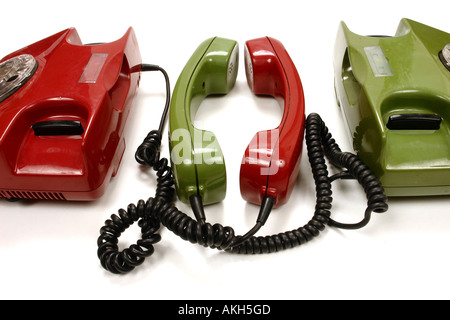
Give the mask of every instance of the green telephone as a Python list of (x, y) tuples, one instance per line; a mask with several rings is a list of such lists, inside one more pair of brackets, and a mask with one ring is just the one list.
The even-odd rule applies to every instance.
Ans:
[(361, 36), (350, 31), (345, 22), (341, 24), (336, 41), (335, 54), (335, 84), (337, 101), (342, 111), (352, 137), (354, 149), (365, 163), (371, 168), (381, 181), (388, 196), (414, 196), (450, 194), (450, 41), (450, 34), (408, 19), (402, 19), (394, 37), (376, 36)]

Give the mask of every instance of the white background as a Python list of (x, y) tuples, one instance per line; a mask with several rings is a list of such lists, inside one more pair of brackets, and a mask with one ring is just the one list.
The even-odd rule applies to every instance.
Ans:
[[(131, 203), (154, 195), (155, 181), (153, 173), (142, 170), (134, 160), (134, 151), (148, 132), (157, 127), (164, 102), (164, 81), (161, 73), (143, 73), (138, 95), (128, 122), (126, 135), (127, 147), (118, 175), (112, 181), (103, 197), (93, 203), (43, 202), (0, 202), (0, 299), (446, 299), (450, 298), (450, 226), (449, 197), (390, 199), (390, 210), (384, 215), (375, 214), (367, 228), (351, 231), (328, 228), (311, 242), (297, 248), (269, 255), (233, 255), (188, 243), (162, 228), (162, 241), (154, 246), (157, 252), (132, 273), (120, 276), (111, 274), (102, 269), (96, 255), (99, 229), (111, 214)], [(208, 221), (233, 226), (239, 235), (252, 227), (259, 208), (245, 203), (239, 193), (239, 166), (243, 152), (256, 131), (276, 127), (282, 115), (274, 99), (253, 96), (246, 84), (242, 53), (245, 40), (270, 35), (283, 43), (297, 67), (304, 86), (307, 113), (316, 112), (320, 114), (343, 150), (350, 151), (350, 142), (334, 97), (333, 50), (339, 21), (344, 21), (355, 33), (394, 35), (401, 18), (406, 17), (448, 32), (450, 28), (446, 1), (268, 1), (168, 1), (24, 1), (3, 1), (0, 57), (69, 27), (75, 27), (84, 43), (107, 42), (119, 39), (131, 25), (137, 34), (143, 62), (157, 64), (166, 69), (171, 78), (172, 89), (184, 65), (199, 44), (211, 35), (236, 39), (240, 45), (240, 69), (236, 85), (229, 95), (219, 98), (208, 98), (202, 105), (196, 120), (205, 128), (213, 130), (219, 140), (226, 158), (228, 181), (227, 196), (223, 203), (205, 208)], [(314, 209), (314, 186), (306, 153), (303, 153), (300, 175), (290, 202), (274, 212), (258, 235), (272, 234), (301, 227), (312, 217)], [(333, 184), (334, 195), (333, 218), (343, 221), (360, 221), (365, 207), (365, 197), (353, 181)], [(139, 229), (133, 227), (122, 236), (121, 247), (129, 246), (140, 236)], [(168, 157), (167, 133), (164, 134), (162, 153)], [(186, 213), (190, 208), (176, 203)]]

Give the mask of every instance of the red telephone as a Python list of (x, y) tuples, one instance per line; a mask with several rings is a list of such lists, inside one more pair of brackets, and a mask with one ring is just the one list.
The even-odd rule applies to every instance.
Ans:
[(240, 172), (240, 185), (242, 197), (248, 202), (260, 204), (265, 197), (274, 197), (274, 206), (279, 206), (288, 201), (298, 175), (302, 148), (305, 117), (305, 105), (302, 84), (296, 68), (288, 53), (280, 41), (269, 37), (265, 37), (247, 41), (245, 48), (245, 64), (247, 79), (249, 86), (256, 95), (267, 95), (275, 97), (283, 108), (283, 116), (279, 126), (275, 129), (258, 132), (253, 138), (246, 150), (243, 159)]
[(75, 29), (71, 28), (58, 33), (8, 55), (0, 61), (0, 198), (12, 199), (16, 198), (58, 200), (94, 200), (103, 194), (111, 177), (116, 174), (125, 148), (123, 131), (140, 78), (141, 58), (136, 38), (132, 27), (119, 40), (106, 44), (83, 45)]

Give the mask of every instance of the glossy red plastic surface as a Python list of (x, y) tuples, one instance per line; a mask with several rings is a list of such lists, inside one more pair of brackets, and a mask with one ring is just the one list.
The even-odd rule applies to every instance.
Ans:
[(260, 205), (262, 200), (265, 196), (271, 196), (275, 198), (275, 206), (282, 206), (289, 198), (298, 175), (303, 140), (305, 116), (304, 97), (301, 81), (295, 66), (283, 45), (276, 39), (265, 37), (246, 42), (245, 63), (248, 83), (255, 95), (270, 95), (278, 100), (283, 109), (283, 115), (280, 125), (272, 130), (258, 132), (251, 141), (244, 154), (240, 172), (240, 181), (241, 195), (246, 201)]
[[(140, 79), (140, 66), (135, 73), (132, 68), (141, 64), (141, 58), (136, 38), (133, 29), (129, 28), (124, 36), (118, 40), (110, 43), (90, 45), (83, 45), (75, 29), (70, 28), (15, 52), (3, 58), (1, 62), (22, 54), (31, 54), (38, 63), (38, 68), (30, 80), (16, 92), (0, 104), (0, 196), (7, 198), (21, 198), (63, 200), (94, 200), (103, 195), (109, 181), (117, 172), (125, 147), (123, 131)], [(71, 120), (80, 122), (84, 132), (80, 134), (37, 136), (31, 126), (39, 121)]]

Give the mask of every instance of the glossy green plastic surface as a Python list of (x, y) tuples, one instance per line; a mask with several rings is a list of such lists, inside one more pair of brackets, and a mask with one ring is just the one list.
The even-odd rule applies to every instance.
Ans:
[(233, 87), (236, 80), (238, 68), (238, 46), (236, 41), (222, 38), (215, 37), (202, 42), (185, 66), (178, 79), (173, 92), (169, 116), (169, 140), (171, 160), (178, 198), (185, 203), (189, 203), (189, 197), (196, 194), (200, 195), (205, 205), (222, 201), (225, 197), (226, 189), (226, 173), (224, 157), (216, 137), (212, 132), (195, 128), (193, 122), (196, 113), (203, 99), (209, 95), (218, 94), (227, 94)]
[[(342, 110), (353, 140), (353, 147), (360, 157), (375, 173), (382, 183), (388, 196), (413, 196), (450, 194), (450, 73), (439, 59), (439, 53), (450, 41), (450, 34), (408, 19), (402, 19), (394, 37), (361, 36), (350, 31), (344, 23), (340, 25), (335, 48), (335, 85), (337, 101)], [(442, 119), (438, 130), (420, 130), (416, 129), (394, 130), (388, 129), (386, 125), (390, 116), (400, 114), (426, 114), (439, 115)]]

